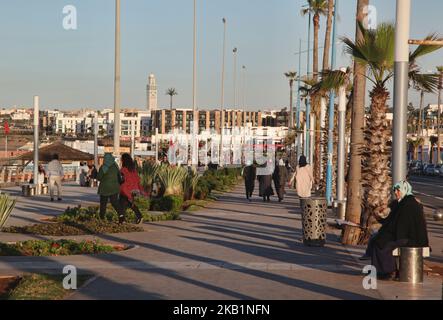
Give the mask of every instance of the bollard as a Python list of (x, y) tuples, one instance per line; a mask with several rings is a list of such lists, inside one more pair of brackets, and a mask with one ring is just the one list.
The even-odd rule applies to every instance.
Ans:
[(325, 198), (317, 197), (313, 197), (309, 198), (304, 198), (300, 199), (302, 211), (303, 242), (305, 246), (321, 247), (325, 245), (326, 239), (327, 206), (327, 202)]
[(404, 282), (416, 284), (423, 283), (423, 248), (416, 248), (402, 247), (400, 249), (399, 264), (399, 270), (400, 282)]

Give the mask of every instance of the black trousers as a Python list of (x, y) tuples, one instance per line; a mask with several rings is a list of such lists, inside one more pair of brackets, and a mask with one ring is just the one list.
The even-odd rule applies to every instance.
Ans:
[(104, 220), (106, 213), (106, 208), (109, 200), (111, 204), (116, 211), (119, 216), (123, 215), (123, 211), (119, 201), (119, 195), (118, 193), (110, 196), (100, 196), (100, 218)]
[(142, 217), (142, 214), (137, 206), (132, 202), (130, 202), (128, 198), (123, 195), (120, 195), (120, 206), (123, 213), (125, 213), (127, 208), (129, 208), (134, 211), (134, 212), (138, 218)]

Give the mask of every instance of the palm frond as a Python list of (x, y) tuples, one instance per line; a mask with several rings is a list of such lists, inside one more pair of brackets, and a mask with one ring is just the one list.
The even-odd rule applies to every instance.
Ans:
[(416, 90), (423, 91), (426, 93), (434, 93), (438, 90), (439, 84), (439, 75), (437, 74), (427, 74), (419, 73), (419, 69), (414, 69), (409, 71), (409, 79), (411, 84)]
[(11, 199), (8, 195), (4, 194), (0, 195), (0, 231), (1, 231), (10, 216), (12, 211), (15, 207), (16, 201), (15, 199)]
[(339, 70), (325, 70), (321, 72), (320, 76), (320, 80), (314, 87), (316, 92), (327, 92), (332, 90), (334, 91), (338, 91), (340, 87), (344, 86), (348, 86), (349, 81), (350, 69), (348, 68), (346, 72)]
[[(441, 46), (419, 45), (414, 51), (410, 53), (409, 58), (410, 62), (413, 63), (419, 58), (426, 55), (434, 52), (442, 48), (443, 46), (442, 46)], [(430, 33), (424, 40), (438, 41), (442, 41), (443, 39), (443, 38), (439, 37), (436, 33)]]

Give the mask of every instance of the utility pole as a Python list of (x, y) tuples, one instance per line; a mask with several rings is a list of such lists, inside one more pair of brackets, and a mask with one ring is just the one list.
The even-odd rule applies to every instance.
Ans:
[(116, 0), (116, 6), (115, 29), (115, 68), (114, 91), (114, 155), (117, 159), (120, 155), (120, 93), (120, 83), (121, 79), (120, 72), (120, 0)]
[[(335, 91), (331, 89), (330, 95), (329, 106), (329, 110), (328, 143), (327, 162), (326, 179), (326, 198), (329, 206), (332, 204), (332, 195), (333, 165), (333, 145), (334, 123), (334, 119), (335, 95)], [(333, 24), (332, 45), (331, 50), (332, 48), (331, 70), (335, 70), (336, 58), (336, 44), (337, 24), (338, 0), (335, 1)]]
[(395, 38), (395, 59), (394, 82), (394, 109), (393, 132), (393, 150), (392, 154), (393, 170), (392, 175), (394, 184), (398, 182), (406, 179), (407, 173), (406, 157), (407, 151), (407, 116), (408, 94), (409, 51), (410, 18), (411, 8), (411, 0), (397, 0)]

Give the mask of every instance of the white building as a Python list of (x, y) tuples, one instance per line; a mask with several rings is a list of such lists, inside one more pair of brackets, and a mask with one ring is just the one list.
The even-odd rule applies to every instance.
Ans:
[[(120, 114), (120, 122), (121, 134), (120, 134), (122, 138), (130, 138), (132, 135), (132, 131), (134, 131), (134, 137), (137, 138), (143, 137), (148, 135), (149, 131), (150, 119), (150, 111), (126, 110)], [(114, 121), (114, 112), (110, 112), (106, 114), (106, 122), (108, 125), (108, 135), (113, 135)]]

